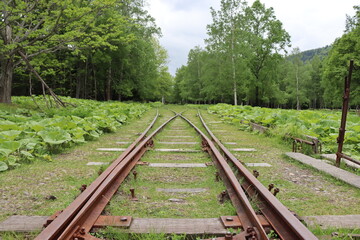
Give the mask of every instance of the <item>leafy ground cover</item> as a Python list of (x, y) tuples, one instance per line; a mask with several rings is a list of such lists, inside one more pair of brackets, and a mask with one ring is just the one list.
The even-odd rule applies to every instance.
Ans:
[[(323, 110), (304, 110), (300, 111), (294, 110), (274, 109), (246, 106), (233, 106), (225, 104), (217, 104), (219, 105), (210, 106), (208, 112), (220, 115), (224, 121), (242, 125), (242, 128), (246, 128), (244, 124), (251, 122), (257, 123), (269, 127), (269, 133), (275, 135), (283, 137), (287, 136), (302, 137), (305, 135), (310, 135), (319, 138), (323, 145), (324, 152), (335, 153), (337, 149), (336, 140), (338, 136), (338, 130), (340, 125), (341, 113), (340, 111)], [(344, 146), (343, 152), (358, 158), (360, 157), (360, 116), (351, 112), (348, 116)]]
[(90, 140), (96, 139), (104, 133), (113, 132), (125, 123), (134, 118), (138, 118), (152, 106), (147, 104), (112, 102), (101, 102), (89, 100), (83, 100), (68, 98), (62, 98), (67, 102), (75, 105), (64, 108), (46, 108), (44, 100), (37, 99), (38, 106), (36, 106), (30, 97), (14, 97), (14, 102), (17, 106), (0, 105), (0, 172), (19, 166), (22, 163), (34, 161), (36, 159), (51, 160), (51, 154), (59, 152), (76, 144), (83, 143)]
[[(98, 175), (103, 166), (87, 166), (87, 162), (111, 162), (121, 153), (115, 152), (105, 152), (95, 151), (100, 147), (126, 147), (117, 142), (131, 142), (138, 137), (138, 133), (143, 131), (152, 120), (156, 112), (154, 108), (143, 114), (141, 118), (132, 120), (113, 133), (102, 135), (96, 140), (66, 150), (60, 154), (54, 155), (54, 161), (50, 162), (37, 161), (30, 165), (23, 165), (11, 171), (7, 171), (0, 174), (0, 205), (3, 211), (0, 212), (0, 221), (12, 215), (41, 215), (48, 216), (59, 210), (64, 209), (80, 192), (79, 187), (83, 184), (89, 185)], [(240, 131), (238, 125), (221, 122), (218, 115), (208, 113), (205, 107), (201, 106), (201, 113), (208, 125), (225, 145), (230, 148), (256, 148), (256, 152), (241, 152), (235, 153), (240, 161), (245, 163), (266, 162), (273, 166), (267, 168), (249, 167), (250, 173), (254, 168), (260, 172), (259, 180), (266, 186), (272, 183), (281, 190), (277, 197), (286, 207), (295, 212), (300, 216), (321, 215), (336, 215), (359, 214), (360, 196), (359, 189), (345, 184), (308, 167), (285, 158), (283, 153), (289, 150), (289, 146), (275, 138), (270, 138), (244, 131)], [(214, 185), (217, 194), (221, 188), (215, 180), (214, 173), (211, 166), (205, 169), (207, 173), (196, 176), (187, 172), (182, 173), (178, 171), (170, 176), (160, 172), (159, 176), (151, 175), (145, 166), (137, 166), (138, 178), (135, 183), (131, 174), (107, 208), (112, 214), (126, 215), (130, 213), (140, 217), (150, 217), (150, 213), (158, 217), (166, 216), (163, 210), (175, 217), (176, 209), (180, 204), (184, 205), (184, 210), (193, 212), (180, 212), (186, 216), (199, 217), (199, 209), (191, 210), (188, 205), (204, 199), (189, 198), (185, 203), (173, 203), (175, 208), (169, 208), (169, 201), (158, 193), (154, 196), (149, 195), (151, 188), (146, 189), (150, 181), (165, 185), (160, 187), (168, 187), (170, 183), (179, 188), (189, 177), (194, 177), (193, 181), (194, 187), (202, 187), (207, 182)], [(148, 151), (142, 161), (155, 163), (164, 162), (199, 163), (209, 161), (207, 153), (188, 153), (180, 154)], [(187, 106), (170, 105), (159, 109), (160, 116), (152, 131), (174, 114), (167, 109), (182, 113), (204, 132), (197, 115), (197, 109)], [(163, 234), (129, 235), (115, 228), (105, 229), (97, 236), (109, 239), (164, 239), (168, 237)], [(331, 233), (335, 231), (339, 233), (339, 237), (333, 239), (343, 239), (343, 234), (358, 233), (357, 230), (322, 229), (317, 227), (309, 227), (321, 239), (330, 239)], [(122, 204), (124, 200), (125, 194), (130, 195), (129, 186), (136, 188), (136, 195), (143, 205), (136, 211), (132, 202), (128, 202), (127, 209)], [(232, 210), (224, 205), (219, 210), (213, 205), (203, 205), (204, 216), (210, 217), (217, 216)], [(16, 233), (0, 233), (0, 239), (33, 239), (36, 233), (28, 237)], [(155, 138), (155, 146), (160, 147), (159, 142), (170, 141), (167, 134), (166, 129)], [(152, 201), (158, 204), (164, 204), (164, 208), (158, 208), (156, 204), (151, 210), (149, 206)], [(185, 239), (185, 237), (174, 235), (171, 239)], [(207, 201), (211, 203), (216, 196), (213, 194)], [(198, 141), (199, 137), (194, 133), (194, 139), (189, 141)], [(50, 200), (47, 196), (56, 196), (56, 200)], [(204, 182), (199, 181), (205, 174), (208, 180), (204, 178)], [(233, 141), (236, 145), (228, 144)], [(182, 120), (178, 118), (173, 122)], [(185, 123), (184, 128), (189, 128)], [(114, 203), (117, 199), (119, 204)], [(159, 182), (164, 179), (164, 183)]]

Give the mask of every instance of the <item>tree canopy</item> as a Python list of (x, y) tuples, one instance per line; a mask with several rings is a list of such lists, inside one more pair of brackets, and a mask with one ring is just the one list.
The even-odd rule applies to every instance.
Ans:
[(167, 58), (166, 50), (160, 46), (157, 39), (161, 33), (154, 20), (144, 8), (144, 0), (94, 0), (90, 1), (74, 0), (56, 0), (18, 1), (1, 1), (0, 6), (2, 10), (0, 25), (1, 38), (0, 43), (0, 63), (1, 67), (0, 84), (0, 102), (11, 103), (11, 95), (27, 95), (32, 88), (32, 94), (41, 94), (41, 83), (34, 80), (30, 81), (32, 76), (25, 67), (22, 55), (26, 57), (34, 68), (57, 94), (68, 95), (80, 98), (106, 99), (104, 100), (127, 98), (142, 100), (159, 100), (169, 92), (172, 79), (166, 66)]
[[(208, 36), (205, 40), (206, 46), (204, 50), (197, 46), (189, 52), (187, 65), (179, 68), (175, 78), (175, 100), (179, 102), (205, 102), (212, 103), (217, 102), (249, 104), (256, 106), (295, 108), (321, 108), (326, 107), (337, 108), (341, 107), (344, 79), (347, 74), (349, 61), (354, 58), (356, 67), (360, 65), (360, 6), (355, 6), (356, 14), (347, 18), (344, 35), (336, 40), (331, 46), (303, 52), (296, 46), (288, 55), (287, 51), (290, 46), (290, 36), (276, 17), (273, 9), (256, 0), (250, 7), (246, 1), (222, 0), (220, 10), (210, 9), (213, 22), (207, 26)], [(360, 73), (358, 69), (354, 71), (351, 86), (351, 106), (360, 107)]]
[(360, 6), (353, 6), (356, 12), (354, 16), (347, 16), (343, 36), (335, 40), (333, 44), (324, 48), (303, 52), (295, 46), (290, 53), (290, 37), (276, 16), (274, 10), (257, 0), (250, 5), (246, 0), (221, 0), (220, 9), (210, 8), (212, 20), (207, 27), (208, 36), (205, 40), (205, 47), (196, 46), (189, 51), (187, 64), (178, 69), (174, 78), (169, 73), (167, 51), (160, 44), (161, 30), (155, 25), (155, 20), (145, 9), (146, 1), (142, 0), (39, 0), (35, 1), (23, 0), (0, 1), (1, 12), (0, 31), (0, 103), (11, 103), (11, 95), (37, 95), (50, 93), (75, 97), (100, 100), (122, 100), (174, 102), (181, 103), (209, 103), (222, 102), (236, 104), (247, 104), (258, 106), (292, 108), (341, 108), (344, 80), (347, 73), (350, 59), (355, 59), (355, 68), (351, 85), (351, 106), (359, 108), (360, 104), (360, 58)]

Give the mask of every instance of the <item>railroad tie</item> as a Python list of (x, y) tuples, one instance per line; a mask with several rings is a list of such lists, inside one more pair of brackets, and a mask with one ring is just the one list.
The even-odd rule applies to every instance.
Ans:
[(201, 143), (198, 142), (157, 142), (158, 144), (162, 144), (177, 145), (196, 145)]
[(246, 166), (251, 167), (270, 167), (273, 166), (267, 163), (245, 163)]
[(203, 188), (157, 188), (156, 191), (158, 192), (175, 193), (200, 193), (205, 192), (209, 189)]
[(155, 167), (170, 168), (203, 168), (207, 167), (206, 164), (202, 163), (151, 163), (147, 166), (151, 167)]
[(125, 145), (126, 144), (130, 144), (132, 142), (119, 141), (121, 142), (116, 142), (116, 144)]
[(253, 152), (257, 150), (253, 148), (233, 148), (235, 149), (230, 149), (231, 151), (238, 152)]
[(124, 151), (127, 149), (125, 148), (98, 148), (95, 150), (100, 151), (115, 152), (119, 152)]
[(201, 152), (201, 150), (185, 149), (155, 149), (152, 151), (161, 152), (188, 152), (190, 153)]
[(287, 155), (287, 156), (298, 161), (315, 168), (330, 175), (347, 183), (358, 188), (360, 188), (360, 176), (354, 174), (347, 171), (328, 164), (324, 161), (310, 157), (306, 155), (300, 153), (296, 153), (290, 152), (285, 154)]
[(96, 166), (107, 165), (110, 163), (106, 162), (89, 162), (85, 165), (90, 166)]
[(178, 136), (172, 135), (169, 135), (165, 136), (161, 136), (164, 138), (170, 138), (174, 139), (181, 138), (197, 138), (194, 136)]

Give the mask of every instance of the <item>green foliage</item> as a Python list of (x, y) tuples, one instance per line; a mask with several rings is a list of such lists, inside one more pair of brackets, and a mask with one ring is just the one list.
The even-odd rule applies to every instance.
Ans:
[[(146, 104), (127, 104), (119, 102), (100, 102), (88, 100), (80, 100), (69, 98), (64, 98), (68, 102), (74, 103), (77, 107), (69, 107), (55, 110), (51, 109), (45, 112), (39, 112), (32, 110), (28, 110), (21, 107), (27, 107), (33, 103), (31, 97), (14, 97), (14, 101), (19, 107), (16, 111), (15, 115), (8, 111), (0, 111), (0, 152), (0, 172), (17, 166), (21, 163), (34, 161), (36, 159), (51, 160), (50, 154), (58, 152), (67, 147), (97, 138), (103, 133), (116, 131), (121, 125), (126, 123), (131, 119), (140, 117), (150, 106)], [(45, 104), (41, 97), (36, 97), (39, 105), (44, 106)]]
[[(342, 97), (344, 90), (344, 79), (347, 74), (348, 70), (349, 62), (352, 58), (355, 62), (355, 66), (360, 66), (360, 61), (359, 57), (360, 53), (360, 28), (359, 26), (354, 30), (345, 34), (334, 42), (333, 47), (330, 52), (328, 58), (325, 59), (324, 66), (324, 70), (323, 77), (321, 83), (323, 88), (325, 89), (324, 96), (325, 101), (327, 102), (329, 107), (340, 107), (342, 102)], [(360, 105), (360, 71), (353, 71), (351, 86), (350, 101), (351, 105), (358, 106)]]
[[(299, 55), (302, 61), (305, 63), (305, 62), (313, 60), (314, 57), (318, 57), (322, 59), (323, 59), (328, 56), (329, 52), (331, 49), (331, 45), (330, 45), (320, 48), (313, 49), (304, 51), (302, 51)], [(290, 60), (296, 55), (291, 55), (293, 56), (289, 56), (286, 58)]]
[[(343, 36), (335, 40), (327, 58), (324, 60), (323, 75), (322, 73), (321, 85), (324, 90), (323, 96), (327, 107), (335, 107), (337, 108), (341, 106), (344, 89), (344, 79), (348, 72), (349, 61), (353, 59), (356, 67), (360, 65), (360, 61), (359, 57), (360, 53), (360, 5), (354, 7), (356, 14), (352, 17), (347, 17), (346, 31)], [(360, 103), (360, 71), (353, 71), (350, 96), (350, 105), (359, 107)]]
[(211, 8), (212, 22), (207, 27), (209, 37), (205, 41), (207, 45), (206, 50), (196, 47), (189, 52), (187, 66), (180, 68), (176, 74), (175, 91), (177, 101), (194, 103), (218, 101), (225, 102), (233, 102), (236, 106), (238, 102), (260, 105), (281, 101), (281, 93), (279, 89), (277, 67), (281, 57), (279, 53), (285, 49), (289, 42), (289, 35), (283, 28), (281, 22), (276, 19), (273, 8), (267, 8), (259, 1), (255, 1), (250, 7), (246, 1), (222, 0), (219, 11)]
[[(174, 101), (184, 103), (219, 103), (247, 104), (257, 106), (292, 108), (302, 109), (317, 108), (337, 108), (341, 106), (344, 82), (350, 59), (355, 59), (355, 69), (360, 65), (359, 59), (360, 51), (359, 43), (360, 29), (360, 6), (355, 6), (356, 13), (353, 17), (348, 16), (345, 34), (331, 45), (323, 48), (302, 52), (297, 48), (288, 56), (286, 50), (290, 42), (290, 37), (276, 17), (273, 8), (267, 8), (262, 2), (258, 0), (249, 5), (247, 1), (221, 0), (219, 11), (211, 8), (212, 23), (207, 26), (208, 37), (205, 41), (206, 49), (196, 47), (189, 51), (187, 65), (178, 69), (175, 78)], [(360, 72), (355, 70), (352, 76), (350, 105), (359, 109), (360, 103)]]
[[(270, 134), (284, 138), (286, 138), (290, 136), (303, 138), (304, 135), (308, 135), (319, 138), (319, 139), (323, 144), (323, 151), (333, 153), (337, 150), (336, 140), (338, 136), (338, 129), (340, 125), (341, 113), (340, 111), (318, 110), (304, 110), (300, 111), (292, 110), (273, 109), (247, 106), (234, 106), (224, 104), (220, 104), (209, 107), (209, 112), (212, 113), (219, 114), (225, 122), (238, 123), (242, 120), (245, 122), (253, 122), (270, 128)], [(360, 129), (359, 125), (360, 117), (355, 114), (350, 113), (348, 117), (344, 146), (344, 152), (353, 156), (360, 157)]]
[(171, 94), (172, 78), (166, 65), (168, 56), (166, 50), (160, 46), (157, 38), (160, 34), (160, 29), (155, 25), (155, 21), (144, 8), (146, 4), (143, 0), (125, 1), (121, 0), (93, 1), (67, 0), (41, 0), (34, 2), (30, 1), (0, 2), (0, 6), (3, 10), (0, 25), (3, 34), (0, 40), (0, 61), (1, 71), (9, 73), (0, 75), (0, 86), (12, 86), (13, 89), (0, 87), (0, 102), (11, 103), (11, 93), (15, 95), (29, 95), (29, 90), (34, 94), (42, 94), (42, 84), (24, 69), (24, 65), (19, 58), (19, 50), (25, 53), (31, 64), (56, 94), (75, 97), (106, 100), (121, 99), (130, 99), (150, 101), (158, 101), (162, 98), (169, 99)]

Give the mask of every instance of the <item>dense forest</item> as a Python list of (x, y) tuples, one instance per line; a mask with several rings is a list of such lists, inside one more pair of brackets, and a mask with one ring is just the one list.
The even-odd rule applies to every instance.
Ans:
[[(212, 21), (207, 27), (208, 35), (205, 48), (197, 46), (189, 51), (187, 64), (178, 68), (174, 78), (168, 71), (168, 52), (158, 43), (162, 31), (155, 25), (155, 20), (145, 9), (146, 1), (140, 0), (95, 0), (91, 1), (73, 0), (14, 1), (0, 1), (2, 11), (0, 25), (0, 102), (11, 103), (11, 96), (20, 95), (44, 95), (53, 92), (58, 95), (87, 99), (104, 100), (165, 101), (176, 103), (215, 103), (222, 102), (236, 105), (245, 104), (260, 106), (305, 109), (306, 108), (337, 108), (341, 106), (344, 79), (350, 59), (355, 59), (355, 65), (359, 67), (360, 45), (360, 6), (355, 6), (356, 16), (347, 16), (344, 34), (331, 45), (323, 48), (302, 52), (297, 47), (291, 49), (290, 36), (276, 17), (273, 9), (267, 7), (258, 0), (250, 5), (244, 0), (222, 0), (220, 9), (211, 9)], [(355, 70), (351, 87), (351, 106), (357, 108), (360, 104), (360, 71)]]
[[(147, 100), (152, 101), (167, 97), (171, 93), (172, 77), (168, 71), (166, 50), (159, 44), (158, 39), (161, 35), (160, 29), (155, 25), (155, 21), (144, 8), (144, 0), (96, 0), (92, 1), (72, 0), (40, 0), (36, 1), (1, 1), (0, 6), (2, 10), (0, 25), (1, 38), (0, 45), (0, 63), (1, 67), (0, 88), (0, 102), (11, 103), (11, 95), (23, 95), (48, 93), (47, 84), (56, 94), (80, 98), (102, 100), (124, 100), (131, 99), (141, 101)], [(35, 71), (40, 75), (44, 82), (39, 81)]]
[[(234, 104), (246, 104), (256, 106), (292, 108), (300, 109), (307, 108), (337, 108), (341, 106), (344, 82), (350, 59), (354, 59), (357, 66), (359, 66), (360, 46), (360, 6), (355, 6), (356, 16), (347, 16), (344, 34), (341, 38), (336, 39), (332, 45), (323, 48), (302, 52), (298, 47), (287, 53), (291, 46), (290, 37), (280, 22), (276, 17), (272, 8), (268, 8), (258, 0), (249, 6), (246, 1), (222, 0), (220, 10), (211, 9), (212, 23), (207, 26), (208, 35), (205, 48), (196, 47), (189, 52), (187, 65), (178, 69), (175, 77), (174, 96), (176, 102), (189, 103), (215, 103), (222, 102)], [(356, 70), (353, 75), (351, 98), (351, 106), (360, 107), (360, 71)]]

